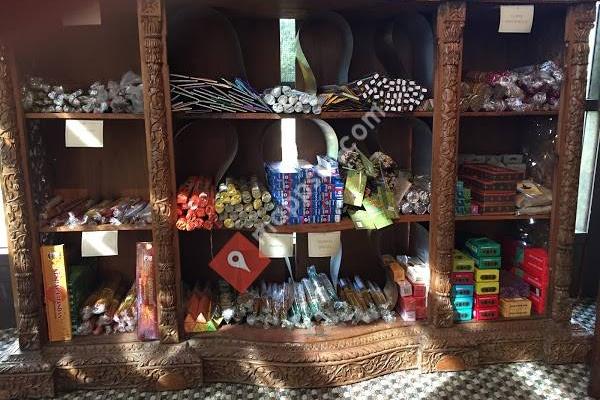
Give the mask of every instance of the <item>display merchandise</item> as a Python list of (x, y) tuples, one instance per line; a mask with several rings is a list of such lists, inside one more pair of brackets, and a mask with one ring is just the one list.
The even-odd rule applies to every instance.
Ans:
[(560, 90), (563, 79), (563, 71), (554, 61), (547, 61), (541, 64), (515, 68), (510, 70), (493, 72), (478, 72), (472, 71), (465, 74), (465, 79), (461, 86), (462, 95), (460, 105), (462, 111), (511, 111), (522, 112), (534, 110), (557, 110), (560, 99)]
[(257, 177), (253, 176), (249, 180), (241, 179), (226, 178), (224, 182), (219, 184), (214, 207), (218, 216), (218, 220), (226, 229), (260, 229), (271, 222), (271, 213), (275, 208), (271, 193), (266, 188), (263, 184), (258, 181)]
[(176, 201), (177, 205), (177, 214), (178, 218), (176, 224), (177, 229), (188, 231), (199, 229), (211, 230), (215, 227), (220, 227), (222, 223), (218, 221), (218, 215), (215, 208), (215, 192), (213, 180), (207, 177), (191, 176), (178, 189)]
[(340, 278), (337, 291), (327, 275), (316, 271), (315, 266), (310, 266), (306, 277), (298, 281), (291, 280), (281, 283), (267, 282), (263, 281), (253, 286), (243, 293), (236, 293), (234, 289), (224, 281), (219, 281), (216, 287), (211, 288), (209, 284), (196, 287), (188, 294), (186, 304), (187, 312), (185, 326), (187, 332), (207, 332), (216, 330), (221, 324), (246, 324), (252, 326), (267, 328), (281, 327), (286, 328), (308, 328), (318, 324), (326, 325), (370, 323), (380, 319), (389, 322), (395, 320), (394, 305), (378, 285), (370, 281), (364, 281), (358, 276), (351, 278)]
[(428, 89), (409, 79), (391, 78), (376, 73), (343, 85), (332, 85), (323, 87), (320, 95), (323, 111), (351, 111), (376, 109), (385, 112), (398, 112), (413, 111), (417, 109), (425, 99)]
[(245, 81), (239, 77), (230, 81), (224, 78), (217, 80), (194, 77), (172, 73), (170, 81), (171, 89), (171, 107), (173, 112), (184, 112), (189, 114), (213, 112), (267, 112), (271, 110), (268, 104), (262, 99), (260, 94)]
[(396, 306), (396, 310), (404, 321), (410, 321), (423, 320), (427, 319), (427, 294), (429, 289), (430, 275), (429, 266), (417, 257), (403, 255), (395, 257), (397, 258), (386, 263), (389, 269), (394, 270), (402, 269), (402, 274), (395, 274), (394, 280), (398, 288), (398, 300)]
[[(137, 322), (137, 312), (135, 309), (136, 289), (135, 285), (129, 285), (119, 273), (112, 273), (101, 278), (95, 275), (96, 285), (95, 289), (91, 291), (85, 300), (77, 310), (80, 318), (80, 322), (73, 326), (74, 333), (80, 336), (130, 332), (135, 330)], [(100, 284), (96, 284), (99, 278)]]
[(263, 101), (270, 106), (271, 110), (276, 113), (284, 113), (288, 114), (292, 113), (317, 114), (321, 113), (323, 103), (323, 99), (314, 94), (303, 92), (284, 85), (285, 86), (277, 86), (273, 88), (265, 89), (262, 95)]
[(337, 161), (327, 156), (317, 156), (318, 164), (314, 165), (302, 160), (290, 165), (282, 162), (274, 162), (265, 164), (267, 183), (274, 202), (276, 206), (271, 215), (271, 220), (274, 225), (316, 223), (340, 222), (343, 205), (344, 184), (340, 176)]
[(41, 246), (40, 250), (42, 263), (42, 271), (44, 287), (44, 297), (46, 313), (46, 318), (48, 326), (48, 339), (51, 341), (61, 341), (70, 340), (72, 336), (71, 327), (71, 320), (69, 302), (69, 295), (67, 289), (67, 280), (65, 258), (63, 245), (48, 246)]
[(83, 89), (67, 90), (63, 85), (53, 85), (46, 82), (41, 77), (30, 77), (22, 89), (22, 100), (24, 109), (29, 112), (70, 112), (103, 113), (109, 112), (116, 113), (143, 113), (143, 106), (142, 81), (140, 76), (132, 71), (128, 71), (124, 74), (119, 82), (110, 81), (105, 85), (99, 82), (92, 83), (86, 93)]
[(53, 228), (62, 227), (75, 228), (77, 227), (110, 224), (111, 225), (120, 225), (127, 224), (131, 225), (148, 224), (152, 223), (151, 216), (151, 207), (149, 202), (135, 197), (123, 197), (116, 200), (100, 200), (92, 198), (79, 198), (71, 200), (64, 199), (62, 196), (55, 196), (48, 201), (42, 208), (39, 216), (41, 225)]

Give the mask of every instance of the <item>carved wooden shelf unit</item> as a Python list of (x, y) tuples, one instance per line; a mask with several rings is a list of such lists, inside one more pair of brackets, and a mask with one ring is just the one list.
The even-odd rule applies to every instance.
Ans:
[[(150, 390), (178, 389), (210, 382), (236, 382), (279, 387), (317, 387), (342, 385), (413, 367), (425, 372), (473, 368), (484, 364), (530, 360), (560, 363), (583, 362), (591, 347), (591, 333), (570, 324), (572, 303), (569, 297), (588, 55), (588, 34), (596, 17), (594, 1), (537, 0), (532, 33), (506, 36), (497, 32), (499, 10), (495, 1), (308, 1), (268, 0), (228, 1), (102, 0), (102, 25), (64, 28), (59, 20), (76, 2), (51, 2), (29, 10), (20, 1), (4, 8), (0, 20), (0, 117), (2, 190), (7, 227), (19, 341), (0, 365), (0, 398), (52, 396), (56, 391), (93, 388), (134, 387)], [(327, 271), (325, 260), (307, 259), (307, 232), (342, 230), (343, 255), (342, 274), (360, 274), (381, 284), (386, 277), (378, 264), (380, 253), (409, 253), (425, 239), (431, 272), (427, 322), (398, 322), (353, 326), (319, 327), (307, 330), (257, 329), (244, 326), (227, 326), (217, 332), (191, 336), (184, 334), (181, 284), (217, 278), (207, 266), (213, 248), (218, 249), (233, 233), (227, 230), (178, 232), (175, 227), (175, 195), (177, 184), (190, 175), (216, 174), (227, 154), (226, 132), (238, 131), (239, 147), (227, 173), (234, 177), (262, 173), (264, 160), (274, 159), (280, 151), (279, 120), (289, 116), (263, 113), (171, 115), (169, 72), (213, 78), (243, 76), (260, 90), (280, 83), (279, 18), (294, 18), (309, 39), (302, 43), (320, 84), (334, 83), (342, 40), (330, 26), (302, 26), (304, 19), (314, 11), (336, 11), (346, 18), (354, 36), (354, 48), (348, 76), (351, 81), (383, 67), (372, 40), (383, 21), (398, 21), (398, 27), (418, 14), (430, 32), (403, 42), (433, 48), (430, 62), (411, 71), (429, 71), (435, 112), (391, 113), (385, 116), (363, 144), (365, 150), (384, 149), (405, 169), (431, 170), (433, 191), (431, 216), (402, 216), (389, 228), (372, 232), (355, 230), (347, 217), (339, 223), (276, 227), (277, 232), (297, 232), (296, 278), (303, 277), (310, 262)], [(134, 242), (152, 239), (155, 250), (160, 340), (140, 343), (134, 335), (79, 338), (63, 343), (48, 343), (42, 292), (39, 244), (52, 239), (76, 248), (80, 236), (68, 229), (39, 226), (34, 208), (35, 186), (31, 184), (28, 126), (33, 123), (45, 141), (52, 168), (55, 189), (107, 198), (134, 193), (148, 197), (153, 204), (152, 226), (88, 227), (80, 230), (120, 229), (120, 255), (100, 261), (100, 270), (117, 270), (132, 278), (135, 272)], [(546, 315), (526, 319), (454, 324), (450, 297), (450, 276), (456, 231), (503, 236), (531, 218), (548, 230), (551, 276)], [(558, 162), (554, 170), (554, 205), (551, 215), (525, 216), (506, 215), (454, 216), (457, 153), (519, 152), (530, 123), (555, 123)], [(559, 111), (511, 112), (459, 112), (460, 84), (463, 70), (493, 71), (558, 58), (565, 65)], [(143, 76), (145, 114), (24, 113), (19, 96), (21, 84), (27, 76), (40, 76), (52, 82), (83, 87), (95, 81), (114, 80), (130, 69)], [(320, 115), (295, 115), (299, 156), (307, 159), (325, 151), (311, 119), (325, 119), (339, 134), (350, 133), (363, 116), (361, 112), (325, 112)], [(104, 119), (104, 149), (65, 149), (62, 139), (65, 119)], [(273, 260), (260, 278), (283, 281), (287, 270), (281, 260)], [(215, 6), (223, 16), (218, 23), (184, 23), (217, 15), (200, 10), (201, 5)], [(176, 135), (180, 127), (192, 123), (200, 134)]]

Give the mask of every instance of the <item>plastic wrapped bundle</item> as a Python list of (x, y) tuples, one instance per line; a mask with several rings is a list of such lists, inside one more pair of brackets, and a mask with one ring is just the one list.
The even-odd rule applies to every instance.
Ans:
[(381, 288), (370, 281), (367, 282), (367, 287), (372, 299), (377, 306), (382, 319), (387, 322), (392, 322), (397, 318), (392, 310), (393, 305), (386, 297)]
[(290, 322), (294, 324), (295, 327), (300, 328), (308, 328), (312, 326), (312, 320), (311, 322), (312, 315), (306, 298), (305, 293), (303, 286), (300, 282), (292, 282), (294, 293), (294, 297), (290, 319)]
[(378, 308), (373, 299), (369, 290), (363, 282), (359, 276), (354, 276), (354, 288), (362, 298), (367, 309), (367, 313), (371, 321), (377, 320), (381, 317), (379, 313)]
[(352, 283), (348, 281), (344, 278), (339, 279), (339, 288), (340, 298), (342, 299), (352, 306), (354, 310), (354, 317), (352, 321), (354, 323), (362, 322), (369, 323), (373, 321), (368, 311), (368, 308), (362, 296), (358, 292), (354, 290)]

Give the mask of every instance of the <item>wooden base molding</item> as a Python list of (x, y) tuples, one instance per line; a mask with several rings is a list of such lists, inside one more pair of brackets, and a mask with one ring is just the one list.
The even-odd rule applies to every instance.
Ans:
[[(459, 324), (450, 329), (440, 329), (425, 325), (361, 327), (336, 328), (335, 334), (324, 332), (306, 333), (299, 342), (294, 331), (277, 332), (280, 340), (252, 341), (247, 328), (243, 327), (193, 337), (181, 343), (172, 345), (155, 342), (94, 343), (85, 340), (47, 346), (42, 352), (20, 352), (16, 346), (0, 370), (0, 398), (52, 396), (55, 391), (107, 388), (138, 388), (151, 391), (174, 390), (199, 386), (206, 382), (231, 382), (285, 388), (331, 387), (353, 383), (408, 369), (419, 369), (422, 373), (471, 369), (488, 364), (540, 360), (551, 364), (584, 362), (591, 348), (592, 335), (576, 326), (565, 327), (549, 319), (527, 320)], [(256, 338), (264, 334), (264, 330), (256, 328)]]

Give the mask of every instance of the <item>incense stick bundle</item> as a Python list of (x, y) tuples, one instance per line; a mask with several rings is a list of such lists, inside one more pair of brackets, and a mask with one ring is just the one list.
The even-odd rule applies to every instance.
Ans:
[(293, 89), (288, 86), (278, 86), (265, 90), (262, 95), (262, 98), (265, 103), (270, 106), (273, 112), (290, 114), (291, 113), (320, 114), (322, 103), (317, 95), (311, 94)]
[(179, 188), (177, 195), (177, 209), (178, 219), (176, 223), (176, 229), (190, 231), (200, 229), (212, 230), (215, 227), (220, 227), (214, 201), (215, 197), (214, 188), (211, 179), (204, 177), (189, 177)]
[(237, 78), (232, 81), (223, 78), (216, 80), (193, 77), (177, 74), (171, 74), (170, 79), (171, 100), (173, 112), (199, 113), (218, 112), (271, 112), (270, 108), (262, 99), (258, 92), (242, 79)]
[(229, 178), (219, 185), (218, 192), (216, 196), (215, 207), (219, 221), (223, 223), (224, 227), (230, 229), (255, 229), (271, 222), (271, 213), (275, 207), (270, 193), (265, 186), (259, 183), (256, 177), (252, 177), (249, 181), (242, 179), (237, 180)]

